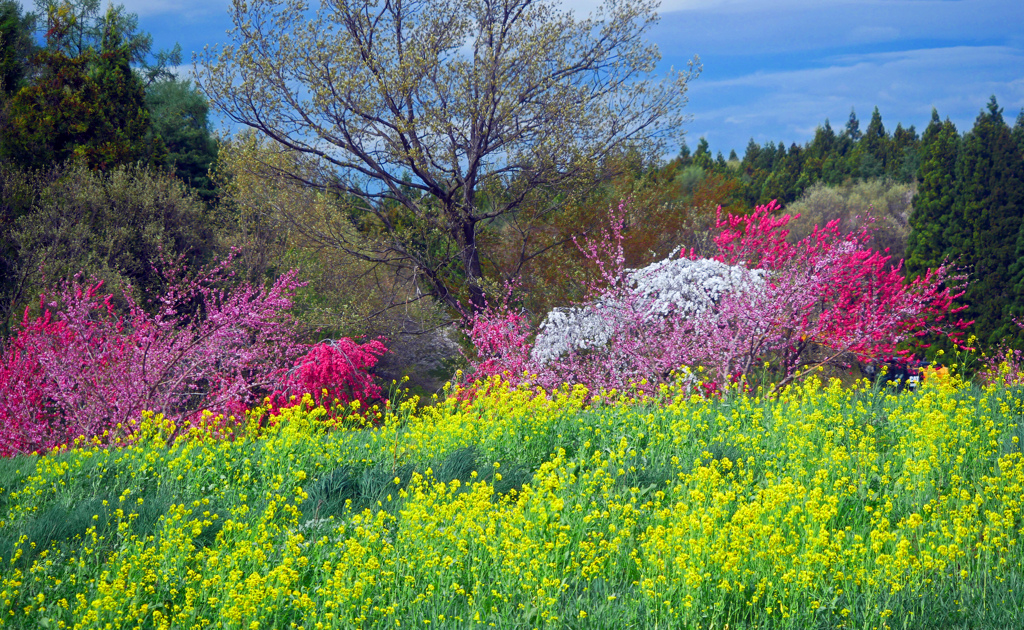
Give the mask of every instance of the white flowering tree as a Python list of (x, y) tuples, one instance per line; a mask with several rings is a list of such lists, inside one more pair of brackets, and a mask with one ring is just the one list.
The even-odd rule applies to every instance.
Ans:
[(531, 353), (534, 365), (541, 366), (575, 352), (583, 352), (604, 348), (618, 333), (640, 321), (654, 328), (666, 319), (687, 320), (709, 310), (723, 295), (763, 283), (764, 272), (709, 259), (669, 258), (640, 269), (626, 270), (629, 292), (618, 299), (603, 298), (589, 305), (553, 309), (541, 325)]

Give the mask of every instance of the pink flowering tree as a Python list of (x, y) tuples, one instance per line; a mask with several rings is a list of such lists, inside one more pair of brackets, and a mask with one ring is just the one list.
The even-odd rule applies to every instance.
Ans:
[(496, 375), (501, 375), (507, 379), (519, 379), (530, 366), (530, 322), (525, 314), (512, 308), (507, 300), (497, 307), (488, 307), (476, 313), (470, 318), (467, 333), (477, 353), (474, 364), (473, 377), (481, 380)]
[(123, 295), (127, 308), (119, 311), (100, 283), (83, 283), (78, 279), (60, 286), (51, 299), (41, 298), (42, 314), (33, 320), (26, 311), (21, 327), (0, 354), (0, 455), (48, 449), (81, 435), (92, 437), (107, 433), (112, 440), (129, 434), (143, 410), (158, 411), (179, 422), (194, 419), (202, 409), (224, 414), (243, 412), (246, 405), (272, 392), (287, 369), (305, 349), (297, 340), (295, 322), (288, 313), (295, 289), (300, 286), (294, 271), (283, 275), (269, 287), (233, 282), (230, 260), (191, 277), (179, 260), (162, 269), (167, 288), (146, 311), (127, 290)]
[(725, 296), (716, 307), (715, 317), (694, 320), (694, 336), (702, 340), (703, 356), (694, 357), (712, 368), (717, 377), (748, 376), (765, 360), (771, 360), (780, 375), (779, 388), (820, 365), (833, 364), (847, 356), (872, 357), (893, 355), (908, 340), (930, 333), (946, 334), (957, 340), (966, 323), (956, 319), (955, 298), (962, 294), (963, 278), (954, 275), (949, 267), (940, 267), (908, 282), (901, 276), (902, 260), (891, 266), (889, 256), (866, 247), (871, 237), (867, 230), (856, 233), (841, 233), (838, 220), (817, 228), (809, 236), (791, 245), (786, 239), (789, 215), (776, 216), (777, 206), (775, 201), (744, 216), (717, 217), (717, 261), (765, 271), (765, 283)]
[[(744, 216), (716, 217), (716, 256), (705, 260), (686, 255), (634, 271), (624, 268), (622, 250), (623, 205), (612, 212), (606, 232), (576, 244), (597, 265), (601, 278), (585, 305), (553, 311), (542, 324), (525, 369), (537, 375), (540, 384), (550, 387), (566, 382), (583, 383), (593, 390), (632, 387), (653, 390), (681, 368), (703, 368), (710, 381), (719, 384), (751, 377), (769, 363), (777, 376), (775, 386), (781, 387), (821, 365), (834, 364), (849, 357), (892, 354), (902, 342), (929, 331), (955, 334), (962, 324), (951, 319), (960, 281), (944, 266), (906, 284), (898, 266), (889, 266), (887, 255), (867, 249), (868, 233), (842, 234), (833, 222), (793, 245), (786, 240), (788, 216), (778, 216), (775, 202)], [(489, 350), (504, 357), (501, 347)]]

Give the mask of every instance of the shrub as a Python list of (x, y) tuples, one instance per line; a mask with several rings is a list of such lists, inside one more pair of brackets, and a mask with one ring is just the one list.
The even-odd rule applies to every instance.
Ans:
[(0, 354), (0, 455), (49, 449), (81, 435), (115, 440), (128, 435), (143, 410), (155, 410), (177, 420), (189, 420), (205, 409), (221, 415), (241, 411), (249, 403), (271, 393), (285, 371), (303, 349), (297, 341), (294, 320), (287, 314), (297, 283), (294, 272), (286, 273), (266, 289), (249, 283), (233, 283), (229, 259), (192, 277), (180, 261), (169, 263), (160, 271), (167, 285), (150, 310), (144, 310), (127, 289), (122, 296), (128, 307), (119, 313), (112, 302), (113, 294), (101, 294), (102, 283), (82, 283), (79, 277), (58, 287), (53, 299), (40, 298), (41, 315), (31, 320), (27, 308), (21, 327)]
[(379, 385), (375, 383), (369, 370), (375, 366), (378, 358), (388, 351), (381, 340), (372, 340), (360, 345), (348, 337), (316, 344), (303, 356), (296, 363), (282, 380), (279, 390), (271, 398), (272, 404), (277, 407), (287, 406), (293, 396), (300, 399), (305, 394), (310, 394), (314, 403), (327, 409), (333, 418), (342, 406), (348, 405), (354, 401), (364, 402), (380, 398), (382, 393)]

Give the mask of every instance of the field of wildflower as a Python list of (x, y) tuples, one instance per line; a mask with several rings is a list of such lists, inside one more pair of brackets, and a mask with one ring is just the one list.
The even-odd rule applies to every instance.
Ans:
[(268, 420), (258, 409), (227, 439), (196, 430), (168, 443), (175, 428), (159, 416), (146, 416), (133, 444), (116, 448), (82, 444), (42, 456), (22, 455), (0, 460), (0, 626), (16, 628), (657, 628), (1024, 628), (1024, 465), (1021, 390), (1002, 384), (983, 389), (954, 378), (930, 378), (918, 391), (899, 393), (866, 383), (852, 388), (810, 380), (771, 398), (734, 391), (709, 400), (669, 386), (654, 395), (590, 397), (581, 387), (549, 394), (490, 382), (471, 396), (453, 394), (431, 406), (387, 408), (383, 425), (364, 429), (342, 428), (320, 408), (293, 407)]

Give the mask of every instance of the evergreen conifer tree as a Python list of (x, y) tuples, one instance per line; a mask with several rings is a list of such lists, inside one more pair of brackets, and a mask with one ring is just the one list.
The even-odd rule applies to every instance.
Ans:
[(76, 48), (63, 41), (74, 37), (77, 23), (69, 5), (58, 5), (48, 13), (47, 47), (36, 56), (38, 76), (15, 95), (10, 104), (9, 117), (4, 126), (4, 154), (23, 166), (42, 167), (77, 157), (85, 160), (90, 167), (105, 170), (119, 164), (133, 163), (159, 153), (159, 142), (156, 149), (145, 141), (149, 120), (142, 83), (130, 67), (132, 56), (131, 40), (123, 31), (124, 21), (116, 19), (118, 9), (110, 8), (103, 23), (105, 27), (99, 49), (86, 47), (75, 57), (66, 52)]
[(689, 166), (693, 162), (693, 157), (687, 144), (683, 141), (681, 144), (679, 154), (676, 159), (681, 167)]
[(952, 255), (948, 232), (952, 223), (956, 190), (955, 172), (960, 144), (960, 139), (954, 124), (948, 119), (944, 122), (939, 121), (937, 111), (924, 134), (928, 141), (920, 171), (920, 181), (917, 193), (913, 200), (913, 211), (909, 220), (911, 231), (908, 239), (906, 259), (906, 269), (909, 276), (914, 277), (941, 264)]
[[(804, 171), (808, 185), (832, 175), (834, 168), (834, 160), (829, 163), (829, 158), (834, 154), (836, 135), (827, 118), (824, 125), (816, 128), (813, 139), (806, 147), (804, 159)], [(826, 170), (826, 162), (829, 166), (828, 174)]]
[(22, 87), (28, 72), (29, 60), (33, 52), (34, 46), (32, 39), (33, 23), (32, 16), (23, 14), (20, 5), (14, 0), (1, 0), (0, 5), (0, 104), (15, 93)]
[(851, 107), (851, 112), (844, 131), (845, 136), (854, 142), (859, 141), (862, 136), (860, 129), (860, 124), (854, 109)]
[(858, 166), (860, 176), (865, 179), (882, 176), (889, 161), (890, 143), (889, 137), (884, 127), (878, 106), (875, 106), (872, 117), (866, 130), (858, 143), (859, 162)]
[(693, 156), (693, 163), (708, 171), (712, 168), (713, 162), (707, 138), (701, 137)]
[(1014, 275), (1021, 276), (1017, 261), (1019, 237), (1024, 211), (1024, 178), (1020, 168), (1021, 152), (1002, 116), (1002, 112), (993, 95), (986, 109), (979, 115), (971, 132), (965, 136), (956, 171), (958, 189), (953, 214), (954, 223), (947, 229), (952, 251), (971, 267), (971, 283), (964, 298), (968, 306), (966, 316), (975, 321), (973, 331), (982, 343), (992, 347), (1018, 331), (1011, 317), (1021, 312), (1022, 303), (1020, 285), (1014, 282)]
[(748, 142), (742, 162), (744, 168), (756, 168), (756, 163), (761, 150), (760, 145), (752, 137)]
[[(1011, 271), (1013, 278), (1013, 293), (1016, 302), (1010, 310), (1017, 319), (1024, 318), (1024, 218), (1022, 218), (1021, 230), (1017, 239), (1015, 260)], [(1011, 135), (1018, 150), (1017, 173), (1019, 180), (1024, 180), (1024, 108), (1022, 108), (1017, 117)]]
[(891, 153), (892, 161), (887, 172), (892, 178), (904, 183), (909, 183), (915, 180), (921, 165), (920, 152), (920, 141), (915, 128), (912, 124), (909, 128), (903, 128), (902, 124), (898, 124), (892, 135), (892, 149)]
[(217, 145), (212, 136), (208, 119), (208, 103), (204, 95), (189, 81), (182, 81), (173, 78), (155, 82), (146, 89), (146, 101), (152, 122), (150, 136), (154, 141), (161, 140), (167, 149), (166, 165), (172, 169), (177, 177), (193, 188), (206, 203), (212, 202), (216, 194), (214, 185), (209, 176), (209, 171), (217, 156)]
[(1012, 132), (1013, 137), (1021, 153), (1024, 154), (1024, 108), (1022, 108), (1017, 117)]

